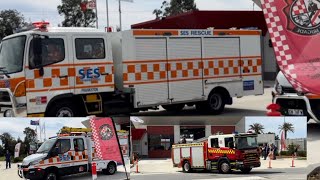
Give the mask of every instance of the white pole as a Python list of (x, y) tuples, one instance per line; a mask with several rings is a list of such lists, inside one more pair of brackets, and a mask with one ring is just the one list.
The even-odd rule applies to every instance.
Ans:
[(122, 24), (121, 11), (121, 0), (119, 0), (119, 16), (120, 28), (119, 26), (121, 32), (122, 29)]
[(107, 22), (107, 28), (109, 28), (109, 9), (108, 6), (109, 8), (108, 4), (108, 0), (106, 0), (106, 8)]
[(96, 27), (98, 30), (98, 13), (97, 0), (95, 0), (96, 16)]

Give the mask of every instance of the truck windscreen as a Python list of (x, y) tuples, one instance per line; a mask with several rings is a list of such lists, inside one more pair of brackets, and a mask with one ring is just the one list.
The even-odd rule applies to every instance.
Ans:
[(22, 71), (23, 66), (24, 50), (25, 48), (26, 36), (17, 36), (19, 37), (10, 38), (2, 41), (0, 47), (0, 74), (9, 74), (18, 72)]
[(257, 138), (258, 137), (252, 136), (248, 136), (246, 137), (237, 137), (236, 140), (236, 148), (239, 149), (249, 149), (256, 148), (258, 147)]
[(39, 147), (39, 150), (38, 148), (37, 153), (48, 153), (52, 148), (56, 141), (56, 139), (51, 139), (46, 141)]

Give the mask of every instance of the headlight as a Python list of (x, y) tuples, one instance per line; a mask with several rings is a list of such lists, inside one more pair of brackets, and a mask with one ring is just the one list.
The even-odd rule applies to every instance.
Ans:
[(283, 94), (283, 90), (282, 87), (278, 82), (275, 87), (276, 92), (280, 94)]
[(14, 113), (12, 109), (9, 109), (5, 110), (3, 114), (5, 118), (6, 117), (14, 117)]
[(41, 159), (39, 160), (33, 161), (29, 163), (29, 167), (31, 165), (38, 165), (40, 163)]

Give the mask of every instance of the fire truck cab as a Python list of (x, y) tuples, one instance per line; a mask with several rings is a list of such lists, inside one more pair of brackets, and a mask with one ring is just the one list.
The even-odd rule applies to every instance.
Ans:
[(177, 144), (172, 146), (172, 155), (173, 165), (182, 168), (184, 172), (190, 172), (197, 169), (202, 170), (217, 170), (221, 173), (229, 173), (233, 170), (240, 170), (245, 173), (249, 173), (252, 169), (261, 165), (260, 160), (258, 149), (257, 136), (256, 134), (245, 133), (246, 134), (213, 135), (208, 137), (204, 142), (187, 144)]
[[(22, 163), (18, 165), (18, 174), (21, 178), (26, 179), (34, 180), (41, 179), (56, 179), (61, 176), (83, 173), (91, 171), (91, 166), (92, 162), (96, 162), (97, 171), (101, 171), (105, 174), (113, 175), (117, 170), (117, 163), (112, 160), (101, 160), (97, 157), (93, 140), (90, 136), (78, 136), (80, 132), (72, 132), (59, 135), (58, 137), (52, 138), (44, 142), (37, 151), (36, 153), (24, 158)], [(73, 136), (66, 136), (71, 135)]]

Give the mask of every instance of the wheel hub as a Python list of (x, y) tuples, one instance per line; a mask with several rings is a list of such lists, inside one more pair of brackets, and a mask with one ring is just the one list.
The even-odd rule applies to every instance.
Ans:
[(190, 167), (188, 163), (185, 163), (184, 165), (184, 169), (187, 171), (189, 171)]
[(73, 113), (71, 109), (69, 108), (64, 108), (60, 109), (57, 113), (57, 117), (73, 117)]
[(112, 174), (114, 173), (115, 169), (115, 168), (112, 164), (109, 168), (109, 173)]
[(221, 99), (220, 97), (216, 95), (212, 95), (210, 99), (210, 105), (212, 109), (216, 110), (220, 108), (221, 104), (222, 104)]
[(221, 166), (222, 171), (224, 172), (228, 172), (229, 170), (229, 165), (227, 163), (223, 163)]

